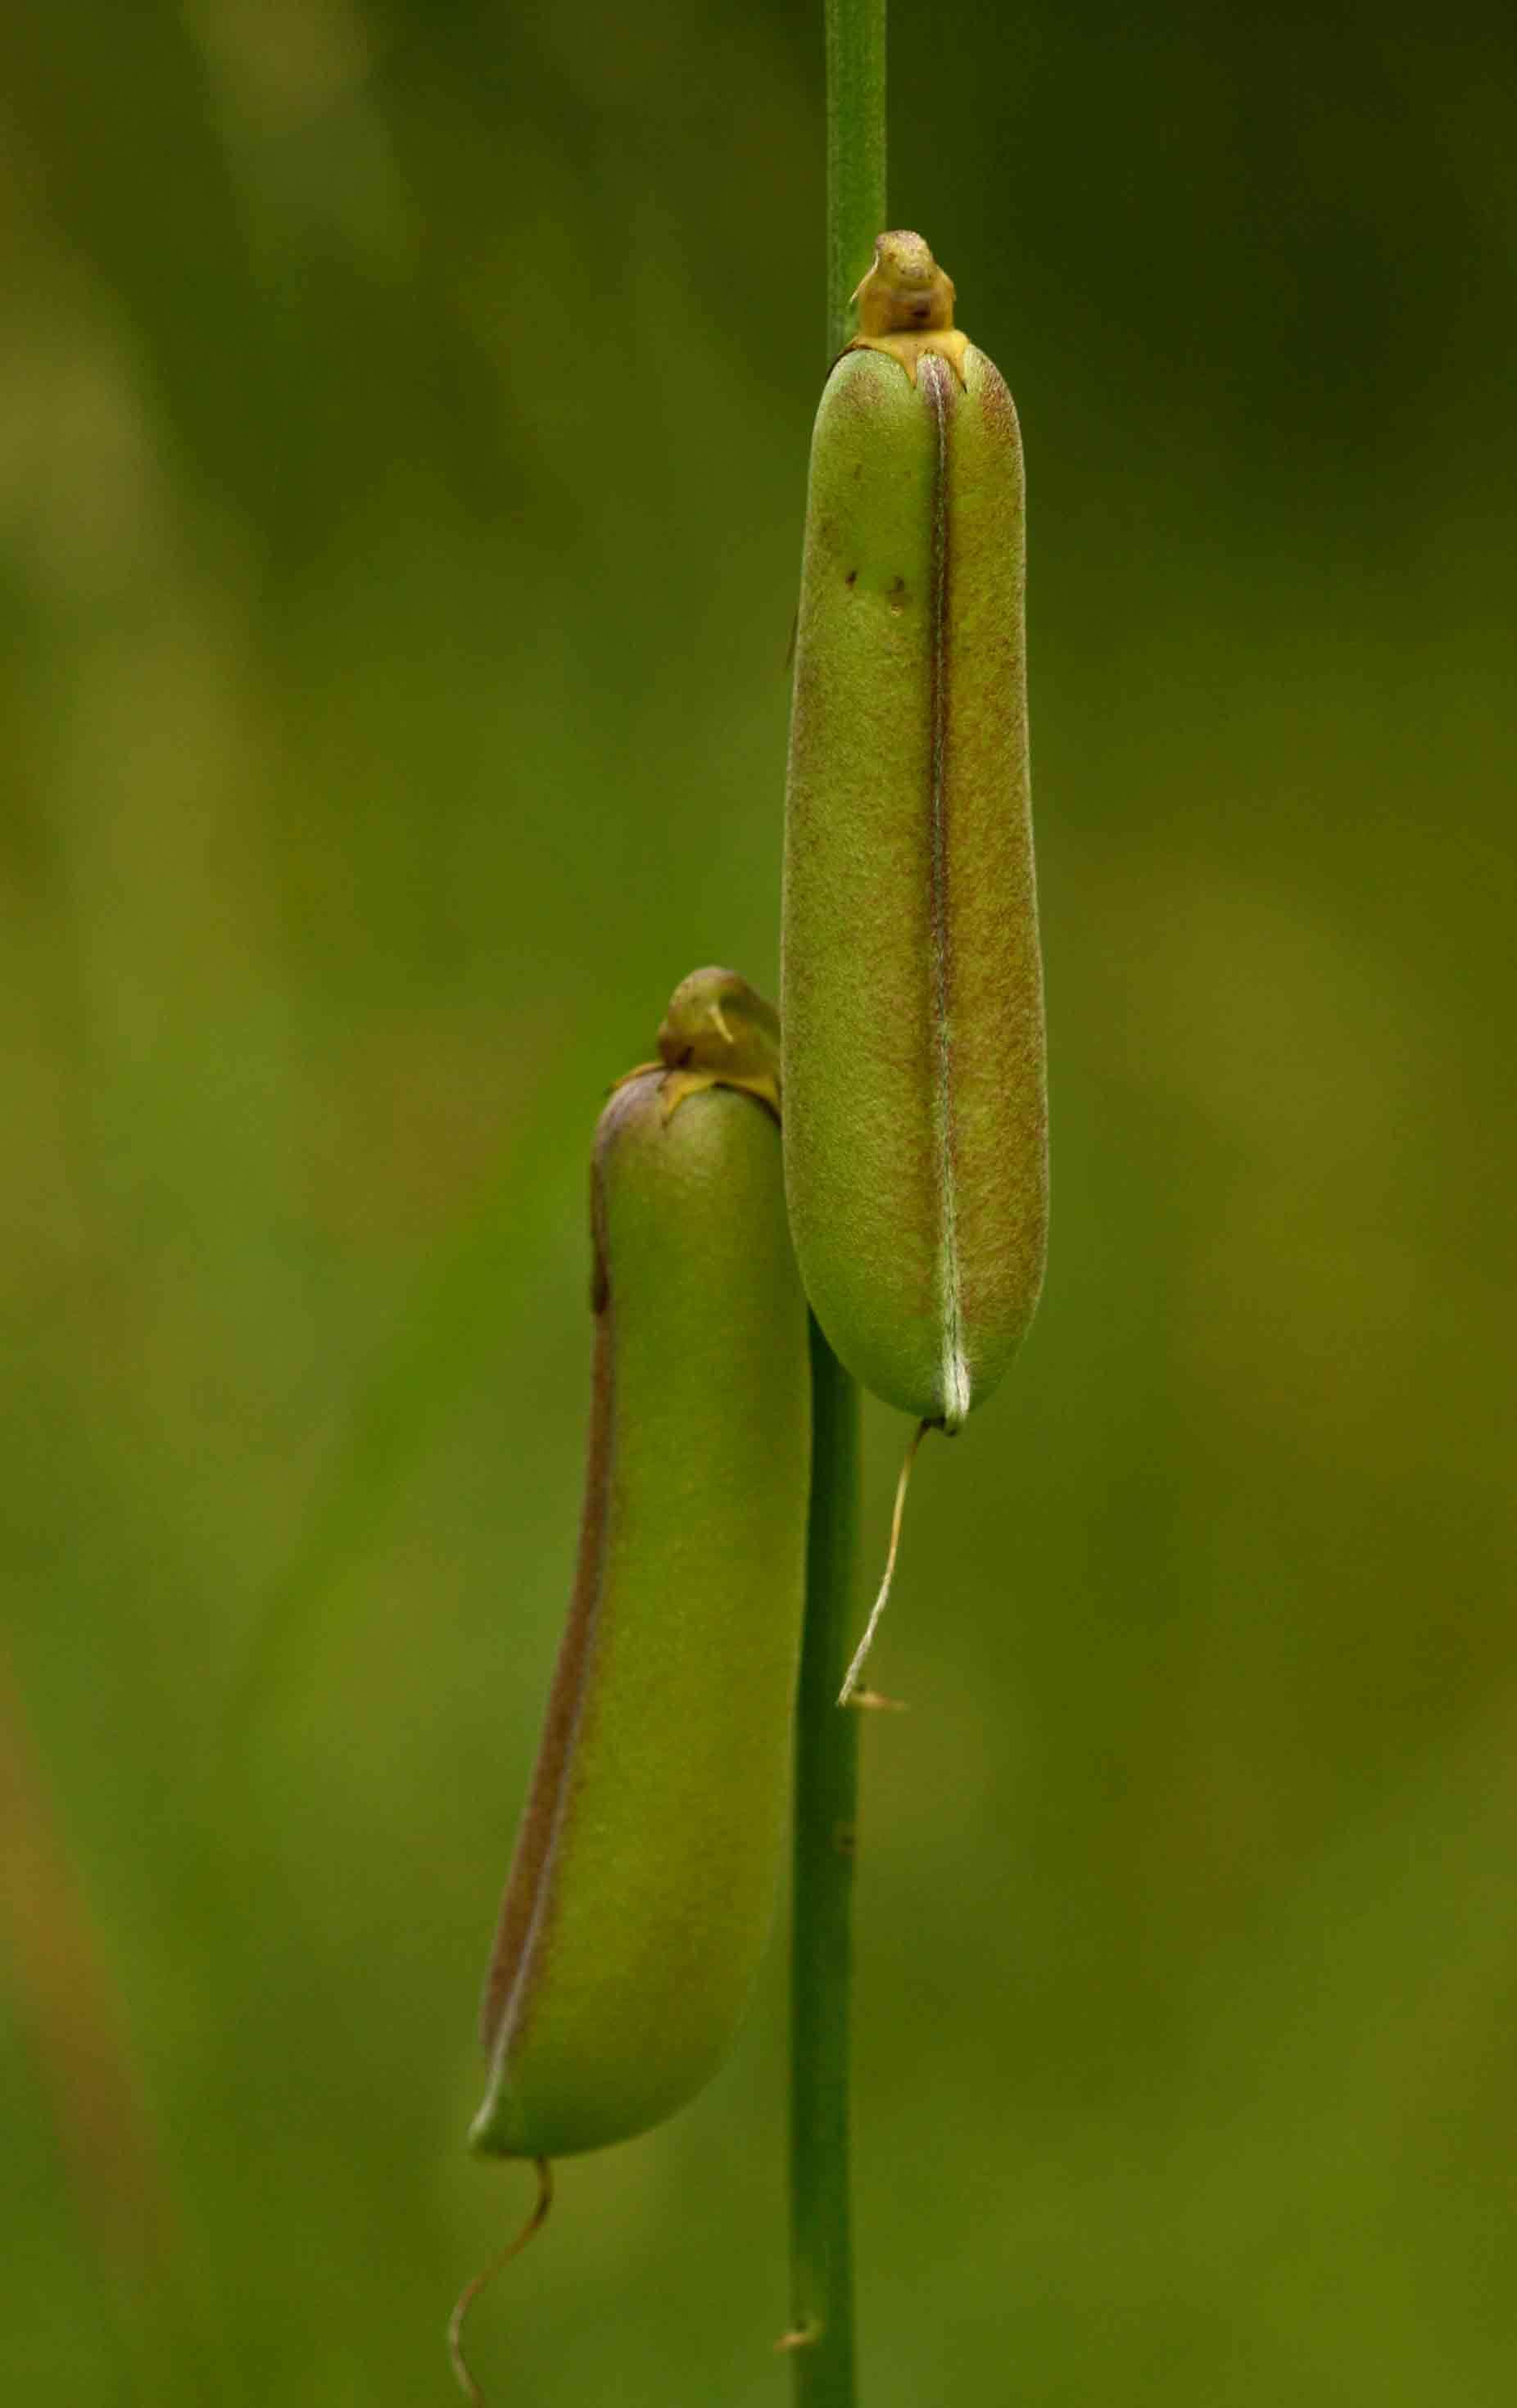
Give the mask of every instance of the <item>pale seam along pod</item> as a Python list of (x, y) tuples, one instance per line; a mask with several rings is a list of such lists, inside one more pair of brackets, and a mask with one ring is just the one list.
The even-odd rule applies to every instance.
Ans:
[(592, 1168), (595, 1354), (584, 1511), (574, 1594), (487, 1979), (480, 2030), (492, 2073), (470, 2141), (481, 2152), (548, 2159), (627, 2139), (664, 2119), (700, 2089), (735, 2038), (769, 1929), (783, 1843), (802, 1609), (809, 1456), (808, 1317), (785, 1222), (778, 1121), (778, 1044), (773, 1010), (731, 972), (711, 969), (683, 982), (660, 1031), (661, 1063), (631, 1074), (612, 1094), (596, 1129)]
[(785, 1174), (793, 1235), (810, 1304), (837, 1355), (866, 1386), (922, 1420), (954, 1431), (1001, 1379), (1031, 1319), (1042, 1283), (1047, 1221), (1047, 1121), (1043, 1007), (1029, 796), (1023, 627), (1023, 483), (1017, 413), (998, 370), (952, 324), (952, 287), (917, 235), (881, 236), (873, 270), (859, 291), (861, 337), (834, 365), (817, 415), (811, 453), (787, 791), (782, 986)]

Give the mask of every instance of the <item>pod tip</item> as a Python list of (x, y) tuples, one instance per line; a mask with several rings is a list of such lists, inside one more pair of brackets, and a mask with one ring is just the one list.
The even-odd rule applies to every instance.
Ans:
[(779, 1019), (774, 1008), (735, 971), (712, 966), (692, 972), (675, 990), (658, 1034), (659, 1055), (665, 1072), (664, 1111), (668, 1119), (687, 1095), (714, 1084), (735, 1086), (751, 1094), (780, 1116)]
[(859, 333), (848, 350), (874, 349), (897, 361), (915, 385), (920, 359), (929, 354), (944, 358), (963, 385), (965, 381), (964, 359), (969, 339), (954, 327), (954, 284), (939, 267), (924, 239), (911, 230), (887, 231), (877, 237), (874, 262), (852, 296), (858, 311)]
[(974, 1400), (968, 1366), (959, 1346), (954, 1342), (946, 1349), (943, 1365), (945, 1408), (939, 1425), (947, 1435), (955, 1435), (966, 1421)]

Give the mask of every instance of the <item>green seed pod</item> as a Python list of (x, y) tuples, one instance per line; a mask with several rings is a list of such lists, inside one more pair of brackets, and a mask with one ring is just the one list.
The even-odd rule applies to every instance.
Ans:
[(769, 1928), (786, 1824), (793, 1704), (802, 1614), (809, 1454), (809, 1324), (783, 1209), (774, 1011), (730, 972), (707, 970), (678, 988), (660, 1035), (661, 1063), (631, 1073), (611, 1095), (595, 1134), (592, 1173), (595, 1352), (587, 1476), (577, 1581), (487, 1980), (480, 2035), (492, 2060), (488, 2093), (470, 2137), (479, 2151), (540, 2158), (593, 2149), (634, 2135), (665, 2118), (701, 2088), (735, 2038)]
[(810, 1302), (837, 1354), (869, 1389), (923, 1420), (955, 1430), (1002, 1377), (1033, 1315), (1043, 1278), (1047, 1211), (1045, 1044), (1029, 796), (1024, 669), (1023, 467), (1016, 409), (997, 369), (952, 324), (952, 287), (917, 235), (886, 234), (859, 294), (861, 336), (833, 366), (817, 415), (811, 452), (787, 792), (782, 982), (785, 1172), (793, 1235)]

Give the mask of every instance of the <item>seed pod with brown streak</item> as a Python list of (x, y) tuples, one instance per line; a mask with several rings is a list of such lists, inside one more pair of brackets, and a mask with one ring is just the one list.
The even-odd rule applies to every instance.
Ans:
[(1017, 413), (997, 368), (952, 325), (953, 289), (916, 234), (885, 234), (858, 297), (861, 335), (834, 366), (819, 408), (812, 443), (787, 790), (782, 988), (786, 1184), (794, 1237), (809, 1300), (836, 1353), (868, 1388), (923, 1420), (953, 1431), (1001, 1379), (1033, 1315), (1043, 1278), (1047, 1210), (1045, 1045), (1029, 796), (1023, 632), (1023, 487)]
[(661, 1062), (628, 1075), (607, 1104), (594, 1139), (592, 1182), (596, 1340), (588, 1469), (577, 1583), (487, 1982), (481, 2036), (492, 2059), (489, 2090), (470, 2138), (485, 2153), (548, 2158), (626, 2139), (668, 2116), (700, 2088), (734, 2039), (767, 1935), (784, 1841), (810, 1463), (808, 1316), (786, 1226), (780, 1147), (777, 1033), (773, 1010), (731, 972), (706, 969), (678, 988), (659, 1036)]

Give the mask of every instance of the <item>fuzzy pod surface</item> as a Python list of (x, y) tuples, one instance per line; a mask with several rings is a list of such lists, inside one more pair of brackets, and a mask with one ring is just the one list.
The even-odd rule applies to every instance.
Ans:
[(682, 982), (660, 1033), (661, 1062), (630, 1074), (611, 1095), (594, 1138), (592, 1185), (595, 1348), (585, 1497), (575, 1588), (487, 1979), (480, 2030), (492, 2069), (470, 2143), (483, 2153), (551, 2158), (627, 2139), (665, 2118), (701, 2088), (734, 2040), (766, 1943), (784, 1842), (804, 1584), (810, 1413), (807, 1310), (785, 1223), (773, 1010), (731, 972), (707, 970)]
[(859, 298), (861, 337), (835, 364), (820, 401), (811, 447), (787, 786), (782, 965), (785, 1173), (793, 1233), (809, 1300), (835, 1352), (865, 1386), (921, 1419), (954, 1430), (1002, 1378), (1031, 1320), (1042, 1283), (1047, 1226), (1047, 1117), (1043, 997), (1032, 837), (1025, 691), (1023, 480), (1018, 416), (1001, 374), (952, 324), (952, 288), (918, 236), (884, 235)]

